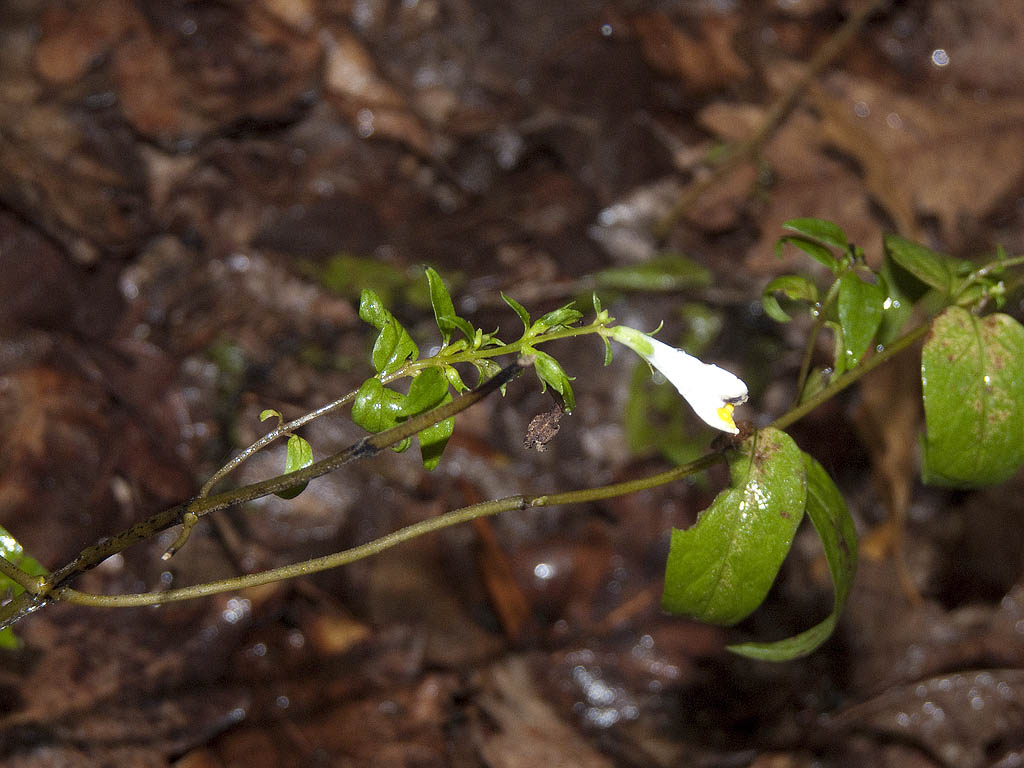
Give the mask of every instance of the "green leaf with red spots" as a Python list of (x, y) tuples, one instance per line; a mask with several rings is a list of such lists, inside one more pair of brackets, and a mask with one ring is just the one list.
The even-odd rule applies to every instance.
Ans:
[(1024, 462), (1024, 326), (1008, 315), (1000, 313), (979, 317), (960, 307), (949, 307), (933, 321), (931, 331), (922, 351), (922, 381), (927, 431), (922, 440), (922, 475), (926, 483), (959, 487), (977, 487), (1000, 483), (1014, 475)]

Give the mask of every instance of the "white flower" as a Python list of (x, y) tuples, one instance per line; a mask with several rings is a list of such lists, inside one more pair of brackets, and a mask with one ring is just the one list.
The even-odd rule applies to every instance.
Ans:
[(733, 418), (734, 406), (747, 401), (748, 393), (746, 384), (732, 373), (712, 364), (705, 363), (695, 357), (633, 329), (621, 326), (609, 329), (609, 335), (634, 350), (665, 376), (677, 389), (704, 422), (720, 430), (734, 434), (739, 432)]

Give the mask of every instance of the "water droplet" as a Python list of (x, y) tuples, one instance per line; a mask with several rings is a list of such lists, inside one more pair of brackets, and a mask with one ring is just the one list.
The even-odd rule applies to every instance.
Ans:
[(950, 58), (946, 50), (939, 48), (932, 51), (931, 58), (932, 63), (937, 67), (946, 67), (950, 62)]

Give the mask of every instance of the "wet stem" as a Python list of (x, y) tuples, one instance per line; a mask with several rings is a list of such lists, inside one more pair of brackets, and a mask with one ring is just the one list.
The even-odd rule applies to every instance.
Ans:
[[(595, 501), (651, 489), (696, 474), (725, 459), (720, 453), (710, 453), (695, 461), (652, 476), (621, 483), (554, 494), (517, 495), (463, 507), (401, 529), (354, 548), (263, 572), (161, 592), (114, 595), (87, 594), (65, 584), (75, 575), (181, 521), (186, 513), (199, 517), (295, 486), (334, 470), (351, 461), (370, 456), (468, 408), (508, 382), (524, 369), (517, 361), (469, 393), (381, 433), (368, 436), (346, 449), (303, 469), (212, 496), (200, 496), (190, 502), (159, 513), (84, 551), (74, 560), (44, 579), (31, 576), (0, 556), (0, 571), (27, 590), (0, 610), (0, 629), (51, 600), (100, 607), (124, 607), (162, 604), (247, 588), (336, 568), (376, 554), (417, 537), (478, 518), (516, 510)], [(785, 429), (857, 380), (915, 343), (927, 333), (931, 323), (923, 323), (824, 388), (821, 392), (777, 418), (770, 426)], [(605, 324), (596, 322), (586, 326), (552, 331), (542, 336), (484, 350), (469, 351), (410, 363), (381, 380), (392, 381), (433, 364), (468, 362), (478, 358), (516, 353), (526, 344), (602, 332)], [(270, 435), (279, 436), (353, 399), (352, 394), (275, 429), (245, 453), (246, 458), (267, 443)], [(222, 470), (217, 479), (241, 462), (236, 462)]]

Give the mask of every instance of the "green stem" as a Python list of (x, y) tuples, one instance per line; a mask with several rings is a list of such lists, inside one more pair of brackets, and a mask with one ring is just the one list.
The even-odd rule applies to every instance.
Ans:
[(812, 327), (802, 360), (797, 383), (795, 399), (797, 403), (804, 390), (810, 371), (815, 346), (821, 330), (824, 326), (829, 311), (838, 294), (839, 282), (837, 278), (832, 284), (824, 301), (820, 303), (819, 311)]
[(93, 567), (109, 557), (182, 521), (186, 515), (202, 516), (292, 488), (333, 471), (351, 461), (372, 456), (434, 424), (456, 415), (507, 383), (523, 369), (515, 362), (472, 391), (436, 408), (413, 417), (395, 427), (364, 438), (344, 450), (302, 469), (215, 495), (196, 499), (164, 510), (118, 534), (83, 550), (75, 559), (46, 578), (36, 591), (43, 598), (71, 577)]
[(0, 556), (0, 573), (15, 582), (27, 592), (34, 594), (38, 593), (40, 586), (39, 578), (23, 571), (16, 565), (12, 562), (4, 557)]
[(367, 543), (344, 551), (262, 572), (168, 591), (119, 595), (99, 595), (81, 592), (66, 586), (59, 587), (52, 594), (53, 599), (97, 607), (127, 607), (163, 604), (253, 587), (335, 568), (375, 555), (406, 541), (478, 518), (496, 515), (503, 512), (598, 500), (627, 494), (655, 487), (699, 472), (722, 460), (719, 454), (710, 454), (695, 461), (660, 474), (637, 480), (558, 494), (534, 496), (517, 495), (464, 507), (405, 527)]
[(853, 370), (837, 378), (813, 397), (801, 404), (792, 408), (769, 425), (782, 431), (783, 430), (846, 388), (914, 343), (926, 334), (931, 326), (930, 322), (926, 322), (901, 337), (886, 347), (883, 351), (864, 361)]

